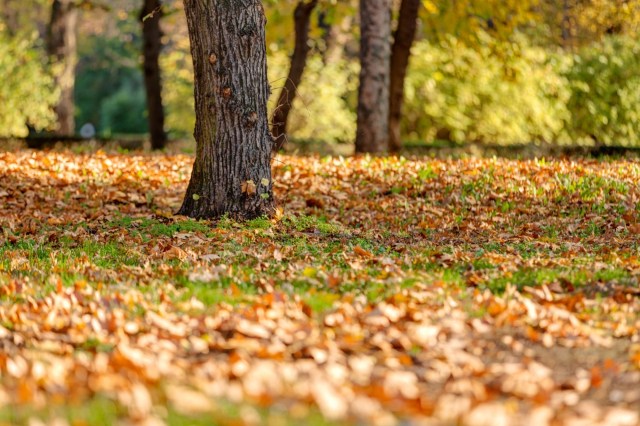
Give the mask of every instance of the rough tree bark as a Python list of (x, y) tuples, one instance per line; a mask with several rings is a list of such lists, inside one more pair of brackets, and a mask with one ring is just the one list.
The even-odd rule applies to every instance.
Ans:
[(318, 3), (318, 0), (300, 0), (297, 5), (294, 12), (295, 28), (295, 44), (294, 51), (291, 57), (291, 63), (287, 79), (278, 99), (274, 112), (272, 120), (272, 134), (274, 138), (274, 152), (279, 151), (283, 146), (286, 140), (286, 132), (288, 119), (297, 90), (301, 82), (304, 71), (306, 67), (307, 59), (310, 50), (309, 41), (309, 34), (311, 15)]
[(389, 84), (390, 78), (390, 60), (391, 48), (390, 44), (391, 28), (391, 0), (360, 0), (361, 38), (360, 55), (361, 67), (357, 114), (356, 153), (374, 153), (387, 151), (388, 147)]
[(152, 149), (159, 150), (165, 147), (167, 139), (164, 127), (165, 118), (162, 100), (162, 90), (161, 75), (159, 63), (159, 58), (162, 47), (161, 39), (162, 33), (160, 26), (160, 19), (162, 15), (161, 4), (161, 0), (145, 0), (140, 15), (140, 19), (142, 23), (143, 33), (144, 78), (145, 84), (148, 116), (148, 120)]
[(418, 16), (421, 0), (402, 0), (398, 21), (397, 28), (394, 34), (394, 42), (392, 47), (390, 71), (390, 84), (389, 125), (389, 149), (393, 152), (397, 152), (402, 148), (401, 133), (401, 121), (404, 98), (404, 85), (412, 46), (416, 36)]
[(267, 75), (265, 28), (266, 20), (261, 0), (185, 0), (184, 5), (188, 26), (194, 67), (196, 123), (194, 135), (197, 143), (196, 158), (184, 201), (178, 214), (199, 218), (215, 218), (226, 214), (237, 219), (248, 219), (274, 213), (274, 204), (271, 177), (271, 152), (273, 141), (268, 127), (267, 102), (270, 92)]
[(56, 133), (62, 135), (73, 135), (75, 131), (75, 124), (74, 113), (75, 105), (74, 100), (75, 70), (77, 62), (77, 39), (76, 34), (77, 28), (78, 12), (74, 0), (54, 0), (52, 4), (51, 16), (47, 32), (47, 51), (52, 62), (56, 63), (60, 68), (56, 74), (56, 83), (60, 90), (60, 98), (55, 108), (58, 124)]

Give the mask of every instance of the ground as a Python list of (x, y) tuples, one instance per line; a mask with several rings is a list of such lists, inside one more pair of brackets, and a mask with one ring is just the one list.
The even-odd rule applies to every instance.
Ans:
[(274, 183), (280, 209), (274, 219), (261, 218), (242, 224), (226, 218), (211, 223), (175, 216), (188, 180), (193, 157), (178, 155), (121, 154), (21, 151), (0, 154), (0, 423), (141, 424), (396, 424), (539, 425), (580, 424), (633, 425), (640, 424), (640, 163), (633, 160), (537, 160), (394, 158), (332, 158), (281, 156), (274, 161)]

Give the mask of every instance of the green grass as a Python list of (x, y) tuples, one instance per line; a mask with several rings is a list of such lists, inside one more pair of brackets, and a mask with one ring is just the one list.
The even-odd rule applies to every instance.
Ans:
[[(97, 395), (81, 405), (67, 402), (61, 405), (49, 405), (43, 409), (26, 406), (15, 407), (11, 406), (0, 408), (0, 424), (21, 425), (33, 424), (34, 419), (49, 421), (53, 419), (61, 419), (73, 425), (106, 426), (116, 424), (127, 418), (127, 409), (120, 404), (106, 397)], [(285, 426), (292, 426), (303, 423), (312, 426), (328, 426), (336, 424), (323, 418), (317, 409), (310, 409), (304, 414), (304, 418), (297, 418), (277, 408), (266, 409), (246, 404), (240, 405), (218, 399), (213, 405), (213, 409), (209, 412), (195, 414), (186, 414), (171, 406), (165, 407), (157, 413), (169, 426), (188, 426), (197, 425), (208, 426), (241, 424), (243, 413), (249, 410), (263, 423), (278, 424)]]
[(525, 268), (518, 270), (509, 276), (501, 276), (491, 279), (487, 282), (482, 284), (482, 287), (490, 290), (495, 293), (503, 293), (509, 283), (520, 290), (527, 286), (532, 287), (547, 285), (563, 280), (577, 288), (583, 288), (601, 282), (605, 282), (618, 281), (622, 283), (632, 282), (632, 276), (627, 270), (615, 268), (602, 270), (594, 272), (589, 269), (573, 267), (575, 268)]

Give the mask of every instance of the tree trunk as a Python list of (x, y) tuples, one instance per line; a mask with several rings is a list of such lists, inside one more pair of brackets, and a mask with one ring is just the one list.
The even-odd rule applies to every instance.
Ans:
[(19, 14), (17, 6), (15, 0), (2, 0), (0, 3), (0, 15), (7, 31), (9, 36), (13, 37), (18, 33), (19, 29)]
[(167, 138), (164, 129), (165, 118), (162, 100), (162, 92), (161, 75), (159, 63), (159, 56), (161, 52), (162, 46), (161, 40), (162, 34), (160, 26), (160, 20), (162, 13), (160, 0), (145, 0), (142, 8), (140, 18), (142, 22), (143, 32), (144, 76), (147, 103), (148, 119), (152, 149), (159, 150), (165, 147)]
[(330, 24), (326, 22), (326, 17), (324, 18), (325, 22), (321, 26), (323, 33), (322, 37), (324, 42), (323, 63), (335, 63), (344, 57), (349, 58), (358, 55), (358, 48), (352, 41), (352, 28), (354, 25), (354, 17), (351, 15), (346, 15), (341, 21)]
[(360, 46), (361, 50), (360, 55), (361, 67), (357, 114), (356, 153), (374, 153), (388, 151), (388, 126), (389, 104), (391, 13), (391, 0), (360, 0), (361, 38)]
[(326, 65), (327, 54), (332, 46), (332, 45), (335, 40), (335, 31), (334, 26), (328, 20), (327, 9), (318, 11), (317, 24), (319, 29), (321, 33), (321, 39), (322, 43), (319, 49), (322, 55), (323, 61)]
[(60, 91), (60, 98), (55, 108), (58, 124), (57, 133), (61, 135), (73, 135), (75, 131), (74, 111), (75, 107), (74, 100), (75, 70), (77, 62), (77, 39), (76, 35), (78, 15), (78, 11), (73, 0), (53, 0), (52, 11), (47, 34), (47, 50), (52, 62), (56, 63), (60, 68), (56, 74), (56, 83)]
[(280, 95), (273, 115), (272, 126), (272, 133), (275, 140), (273, 149), (275, 153), (283, 147), (287, 137), (286, 132), (288, 119), (297, 90), (301, 82), (310, 49), (309, 44), (309, 37), (310, 21), (311, 15), (319, 0), (312, 0), (308, 2), (304, 0), (300, 0), (294, 12), (295, 26), (295, 44), (294, 51), (291, 57), (291, 62), (289, 74)]
[(568, 0), (563, 0), (562, 11), (561, 33), (562, 43), (563, 48), (568, 50), (571, 46), (572, 42), (571, 37), (571, 7)]
[(184, 201), (178, 214), (199, 218), (215, 218), (227, 214), (236, 219), (248, 219), (274, 213), (274, 204), (271, 177), (271, 152), (273, 141), (268, 126), (267, 103), (270, 92), (267, 75), (265, 28), (266, 20), (261, 0), (184, 0), (184, 7), (187, 19), (194, 68), (196, 123), (194, 135), (197, 143), (196, 158)]
[(397, 28), (394, 35), (394, 41), (391, 54), (390, 81), (389, 132), (389, 147), (392, 152), (397, 152), (402, 148), (401, 131), (401, 122), (404, 97), (404, 85), (412, 46), (416, 36), (419, 8), (422, 0), (402, 0)]

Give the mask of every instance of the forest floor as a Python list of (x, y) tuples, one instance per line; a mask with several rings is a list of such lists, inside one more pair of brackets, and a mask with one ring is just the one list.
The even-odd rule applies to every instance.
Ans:
[(241, 224), (226, 218), (213, 223), (174, 216), (189, 178), (192, 156), (20, 151), (0, 153), (0, 424), (235, 424), (518, 425), (638, 425), (640, 419), (640, 162), (623, 160), (537, 160), (393, 158), (331, 158), (280, 156), (274, 163), (274, 183), (280, 207), (276, 219), (261, 218)]

